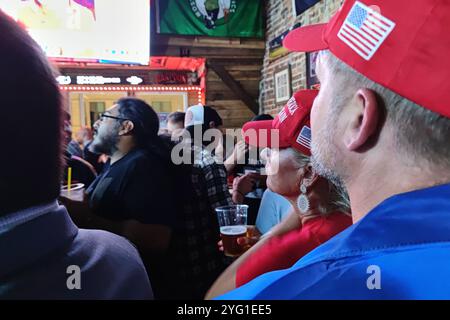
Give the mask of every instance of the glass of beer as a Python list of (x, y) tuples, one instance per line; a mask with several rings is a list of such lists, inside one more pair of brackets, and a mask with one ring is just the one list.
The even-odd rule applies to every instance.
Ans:
[(217, 214), (224, 251), (225, 255), (231, 257), (237, 257), (244, 253), (247, 248), (238, 244), (237, 239), (240, 237), (245, 237), (247, 232), (247, 219), (248, 205), (234, 205), (230, 206), (226, 206), (215, 208)]

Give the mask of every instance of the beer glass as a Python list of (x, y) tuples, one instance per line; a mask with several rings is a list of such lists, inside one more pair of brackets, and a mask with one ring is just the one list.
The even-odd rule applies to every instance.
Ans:
[(60, 195), (71, 200), (76, 201), (81, 201), (81, 203), (84, 199), (84, 184), (80, 183), (75, 183), (77, 184), (71, 184), (71, 188), (70, 193), (68, 189), (68, 185), (66, 185), (62, 186)]
[(246, 249), (246, 247), (239, 245), (237, 241), (238, 237), (245, 237), (247, 232), (247, 219), (248, 205), (234, 205), (230, 206), (223, 206), (215, 209), (217, 214), (224, 251), (225, 255), (231, 257), (236, 257), (242, 254)]

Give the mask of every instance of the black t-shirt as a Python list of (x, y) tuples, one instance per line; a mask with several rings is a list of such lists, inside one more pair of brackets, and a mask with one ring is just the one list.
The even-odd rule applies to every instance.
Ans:
[(167, 160), (140, 149), (135, 149), (113, 164), (106, 164), (103, 171), (90, 186), (87, 191), (92, 209), (95, 214), (111, 220), (124, 220), (133, 219), (146, 224), (159, 224), (174, 227), (176, 222), (175, 213), (175, 205), (172, 197), (172, 183), (169, 164)]

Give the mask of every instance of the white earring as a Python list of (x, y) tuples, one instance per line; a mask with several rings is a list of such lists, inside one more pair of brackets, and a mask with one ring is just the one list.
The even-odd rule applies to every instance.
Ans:
[(300, 190), (302, 194), (298, 197), (297, 201), (297, 205), (301, 213), (307, 213), (310, 208), (310, 203), (308, 198), (306, 195), (307, 190), (306, 186), (302, 183), (300, 187)]
[(307, 190), (306, 186), (302, 183), (300, 187), (300, 190), (302, 194), (304, 194), (308, 191)]

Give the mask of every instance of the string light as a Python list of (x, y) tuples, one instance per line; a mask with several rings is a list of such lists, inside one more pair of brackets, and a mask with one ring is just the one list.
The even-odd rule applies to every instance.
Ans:
[(198, 103), (203, 103), (204, 96), (204, 92), (201, 87), (197, 86), (179, 86), (175, 87), (163, 86), (165, 87), (157, 86), (135, 86), (131, 87), (127, 86), (76, 86), (60, 85), (59, 88), (62, 91), (77, 91), (75, 92), (84, 91), (89, 91), (93, 92), (98, 91), (104, 92), (124, 91), (154, 92), (163, 92), (174, 91), (189, 92), (193, 93), (197, 92)]
[(154, 92), (163, 91), (193, 91), (193, 92), (197, 91), (198, 95), (203, 95), (201, 87), (181, 87), (183, 86), (175, 87), (165, 87), (143, 86), (136, 86), (132, 87), (126, 86), (74, 86), (60, 85), (58, 89), (65, 91), (150, 91)]

